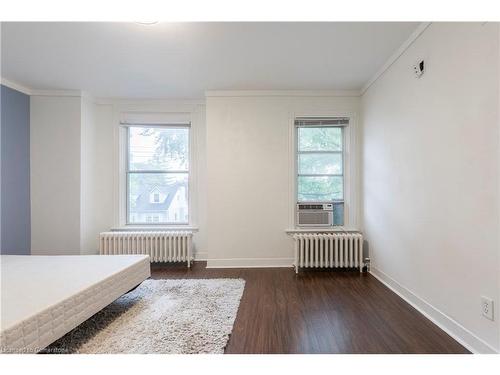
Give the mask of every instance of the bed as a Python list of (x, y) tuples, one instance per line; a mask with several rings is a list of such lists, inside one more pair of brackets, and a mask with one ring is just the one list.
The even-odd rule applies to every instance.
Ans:
[(36, 353), (67, 333), (115, 300), (135, 287), (150, 276), (150, 263), (148, 255), (121, 255), (45, 256), (26, 256), (2, 255), (1, 259), (0, 352), (29, 353)]

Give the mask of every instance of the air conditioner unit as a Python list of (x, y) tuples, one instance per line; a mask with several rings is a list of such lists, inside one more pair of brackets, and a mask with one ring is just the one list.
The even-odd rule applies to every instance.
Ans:
[(320, 227), (324, 226), (327, 227), (332, 225), (333, 221), (333, 204), (329, 203), (314, 203), (297, 203), (297, 226), (302, 227)]

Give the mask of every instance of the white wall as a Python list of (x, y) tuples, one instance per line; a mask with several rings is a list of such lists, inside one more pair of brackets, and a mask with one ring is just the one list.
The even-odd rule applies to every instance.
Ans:
[[(293, 259), (293, 243), (284, 231), (293, 225), (294, 194), (293, 151), (293, 120), (296, 115), (353, 115), (353, 129), (359, 106), (359, 97), (287, 96), (283, 94), (240, 92), (219, 92), (212, 94), (208, 93), (206, 106), (207, 126), (207, 159), (208, 219), (207, 223), (208, 267), (261, 266), (291, 266)], [(355, 187), (357, 176), (352, 176)]]
[[(393, 287), (462, 342), (475, 351), (486, 352), (499, 349), (499, 308), (495, 313), (495, 323), (481, 316), (480, 297), (484, 295), (495, 299), (499, 307), (499, 160), (498, 156), (499, 140), (498, 107), (499, 99), (499, 37), (498, 24), (458, 23), (437, 23), (431, 25), (367, 91), (362, 99), (364, 121), (362, 165), (363, 169), (364, 231), (370, 246), (373, 273)], [(415, 79), (411, 66), (422, 58), (426, 59), (426, 73), (421, 79)]]
[(113, 205), (114, 195), (112, 190), (114, 169), (113, 160), (114, 147), (110, 141), (113, 137), (112, 118), (112, 107), (108, 105), (97, 105), (90, 97), (83, 97), (82, 102), (82, 156), (81, 161), (82, 171), (81, 184), (82, 188), (81, 201), (81, 254), (94, 254), (98, 252), (99, 242), (99, 233), (108, 230), (113, 220)]
[(204, 102), (199, 100), (95, 100), (87, 95), (73, 96), (31, 96), (31, 155), (32, 221), (32, 254), (98, 254), (98, 237), (100, 232), (123, 226), (123, 186), (124, 176), (120, 172), (119, 118), (122, 112), (157, 113), (189, 113), (192, 123), (194, 153), (191, 168), (194, 178), (192, 188), (193, 226), (200, 227), (193, 240), (195, 257), (206, 260), (206, 163)]
[(35, 255), (48, 254), (80, 254), (80, 181), (81, 97), (39, 96), (31, 96), (30, 103), (31, 212), (31, 254)]
[[(35, 163), (32, 173), (43, 175), (50, 171), (50, 178), (34, 182), (34, 205), (38, 205), (33, 221), (39, 240), (34, 241), (34, 250), (43, 239), (43, 245), (37, 253), (98, 253), (98, 232), (124, 226), (124, 199), (123, 151), (120, 147), (119, 118), (124, 113), (188, 113), (192, 119), (193, 145), (194, 153), (191, 167), (194, 178), (192, 187), (193, 225), (200, 229), (194, 236), (195, 256), (199, 259), (211, 258), (209, 266), (254, 265), (291, 265), (293, 247), (284, 231), (293, 226), (294, 205), (293, 144), (293, 118), (300, 115), (348, 115), (352, 117), (352, 153), (352, 170), (356, 171), (355, 144), (359, 97), (318, 96), (274, 95), (264, 92), (242, 97), (225, 96), (228, 92), (219, 97), (210, 97), (207, 102), (210, 109), (210, 150), (207, 150), (207, 139), (204, 100), (131, 100), (93, 99), (87, 96), (77, 97), (33, 97), (38, 103), (34, 108), (32, 125), (33, 136), (37, 138), (33, 145), (45, 160)], [(357, 175), (355, 171), (350, 177), (353, 197), (350, 208), (351, 227), (358, 228)], [(55, 177), (63, 180), (57, 187), (59, 194), (51, 201), (38, 198)], [(51, 168), (54, 163), (46, 158), (56, 156), (71, 164), (72, 168), (57, 169)], [(60, 145), (51, 141), (55, 133), (64, 132), (64, 142)], [(58, 209), (61, 220), (56, 225), (47, 219)], [(259, 207), (273, 207), (272, 214), (266, 213)], [(64, 239), (64, 235), (72, 240), (70, 247)], [(63, 198), (72, 201), (70, 205), (63, 203)], [(268, 181), (264, 186), (257, 181)], [(72, 177), (71, 184), (64, 180)], [(208, 173), (208, 160), (212, 161)], [(253, 240), (240, 241), (246, 237)], [(241, 220), (241, 211), (246, 213)]]

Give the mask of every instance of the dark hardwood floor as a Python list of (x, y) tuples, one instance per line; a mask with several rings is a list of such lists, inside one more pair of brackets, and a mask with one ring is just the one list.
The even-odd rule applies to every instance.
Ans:
[(310, 270), (302, 271), (297, 276), (291, 268), (233, 269), (207, 269), (205, 262), (196, 262), (189, 271), (184, 265), (152, 265), (152, 278), (241, 278), (247, 281), (232, 333), (225, 353), (469, 353), (466, 349), (368, 273), (353, 271)]

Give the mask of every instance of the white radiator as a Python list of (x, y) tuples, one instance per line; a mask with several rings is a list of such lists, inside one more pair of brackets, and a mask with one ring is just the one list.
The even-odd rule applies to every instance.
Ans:
[(331, 267), (340, 268), (358, 268), (362, 271), (364, 265), (363, 258), (363, 238), (361, 233), (354, 232), (350, 233), (297, 233), (293, 235), (295, 242), (295, 269), (297, 274), (300, 267), (304, 267), (327, 268)]
[(140, 231), (136, 232), (128, 231), (120, 232), (104, 232), (100, 233), (100, 254), (105, 255), (128, 254), (143, 254), (150, 255), (150, 262), (187, 262), (187, 266), (190, 267), (191, 258), (192, 236), (192, 232), (188, 231)]

